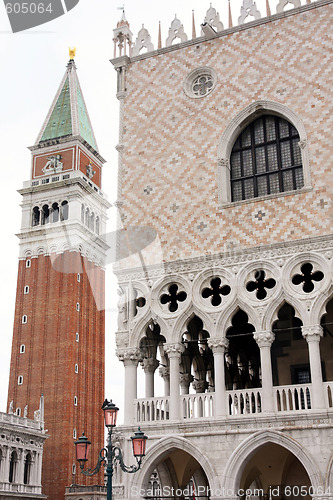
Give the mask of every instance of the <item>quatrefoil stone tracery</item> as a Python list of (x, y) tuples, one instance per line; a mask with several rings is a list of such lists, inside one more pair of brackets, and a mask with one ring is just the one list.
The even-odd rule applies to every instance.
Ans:
[(205, 299), (211, 297), (211, 304), (216, 307), (220, 305), (222, 301), (222, 296), (230, 295), (231, 289), (229, 285), (221, 285), (221, 279), (218, 277), (216, 277), (210, 280), (210, 287), (207, 287), (202, 290), (202, 297)]
[(295, 285), (302, 285), (302, 288), (305, 293), (311, 293), (315, 287), (314, 282), (318, 282), (323, 280), (324, 276), (323, 271), (317, 271), (313, 272), (313, 265), (309, 262), (303, 264), (300, 269), (301, 274), (295, 274), (292, 278), (292, 283)]
[(177, 311), (179, 302), (183, 302), (187, 299), (187, 295), (185, 291), (178, 291), (179, 288), (177, 284), (171, 284), (168, 289), (169, 294), (163, 294), (160, 299), (161, 304), (166, 305), (164, 304), (168, 304), (168, 308), (170, 312), (174, 312)]
[(256, 295), (257, 299), (262, 300), (266, 298), (267, 294), (266, 289), (272, 289), (276, 285), (276, 281), (272, 278), (266, 279), (266, 274), (264, 270), (255, 270), (254, 280), (247, 283), (246, 287), (247, 291), (252, 292), (256, 291)]
[(193, 81), (192, 88), (193, 94), (197, 96), (204, 96), (208, 94), (212, 91), (213, 87), (213, 80), (211, 76), (207, 74), (205, 74), (200, 76)]

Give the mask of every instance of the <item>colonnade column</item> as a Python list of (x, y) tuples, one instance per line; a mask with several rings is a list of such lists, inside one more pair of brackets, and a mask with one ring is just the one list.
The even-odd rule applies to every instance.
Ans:
[(274, 406), (273, 383), (272, 375), (271, 352), (271, 346), (274, 341), (275, 337), (274, 333), (270, 331), (264, 331), (262, 332), (254, 332), (254, 338), (258, 345), (260, 349), (261, 370), (262, 388), (262, 406), (263, 412), (268, 412), (266, 413), (274, 412)]
[(159, 371), (160, 376), (163, 378), (164, 382), (164, 396), (166, 397), (170, 396), (170, 372), (169, 367), (164, 366), (160, 366)]
[(154, 397), (154, 374), (159, 365), (159, 361), (157, 359), (153, 358), (147, 358), (142, 361), (143, 368), (145, 373), (145, 397), (148, 398)]
[(309, 358), (311, 378), (312, 390), (311, 407), (315, 409), (322, 409), (326, 407), (325, 396), (323, 382), (321, 362), (320, 351), (320, 339), (323, 335), (322, 327), (319, 325), (315, 325), (311, 326), (302, 326), (302, 334), (308, 344)]
[(225, 416), (227, 412), (226, 397), (225, 370), (225, 365), (224, 361), (225, 357), (225, 352), (229, 345), (228, 339), (224, 338), (208, 338), (208, 347), (212, 350), (214, 358), (214, 376), (215, 398), (215, 416)]
[(125, 369), (124, 406), (124, 425), (132, 425), (134, 422), (134, 401), (137, 397), (137, 367), (142, 355), (141, 354), (140, 349), (134, 348), (130, 348), (126, 349), (118, 349), (117, 355), (120, 361), (123, 361)]
[(180, 406), (179, 387), (179, 374), (181, 355), (185, 349), (184, 345), (178, 343), (176, 344), (164, 344), (164, 350), (166, 354), (168, 354), (169, 361), (170, 375), (170, 404), (169, 406), (170, 420), (179, 420), (181, 415), (180, 416), (180, 412), (181, 404)]

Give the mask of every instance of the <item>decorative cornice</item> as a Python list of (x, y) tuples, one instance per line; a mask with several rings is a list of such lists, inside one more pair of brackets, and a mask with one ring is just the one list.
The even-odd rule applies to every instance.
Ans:
[(315, 238), (307, 238), (300, 240), (290, 241), (246, 248), (238, 248), (214, 255), (202, 256), (181, 260), (177, 260), (163, 263), (163, 265), (147, 266), (144, 272), (141, 268), (136, 268), (123, 270), (114, 265), (114, 271), (120, 284), (136, 280), (138, 281), (146, 279), (148, 273), (150, 280), (156, 280), (167, 275), (195, 274), (205, 269), (213, 269), (222, 267), (231, 269), (235, 266), (257, 261), (277, 261), (280, 268), (283, 264), (285, 259), (297, 254), (313, 251), (317, 251), (323, 255), (327, 254), (327, 258), (331, 258), (333, 254), (333, 243), (332, 234)]

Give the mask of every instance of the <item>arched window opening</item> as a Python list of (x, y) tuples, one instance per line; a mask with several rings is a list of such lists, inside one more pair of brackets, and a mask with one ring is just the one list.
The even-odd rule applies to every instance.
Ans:
[(96, 218), (95, 226), (95, 230), (98, 235), (100, 232), (100, 220), (98, 216)]
[(16, 471), (18, 459), (17, 452), (14, 450), (11, 454), (10, 462), (9, 467), (9, 483), (14, 483), (16, 479)]
[(250, 123), (240, 134), (234, 144), (230, 159), (231, 195), (232, 202), (254, 198), (262, 196), (301, 189), (304, 185), (301, 149), (299, 145), (300, 137), (295, 127), (288, 121), (280, 117), (272, 115), (262, 115)]
[(85, 224), (88, 228), (89, 227), (90, 213), (90, 212), (89, 208), (86, 208), (85, 217)]
[(85, 217), (85, 209), (84, 205), (81, 205), (81, 222), (84, 223)]
[(290, 304), (286, 303), (278, 310), (278, 320), (274, 322), (272, 329), (275, 335), (275, 339), (272, 345), (271, 349), (273, 384), (275, 386), (280, 386), (311, 383), (309, 360), (307, 342), (303, 337), (301, 328), (303, 324), (301, 320), (295, 316), (295, 310)]
[(53, 203), (52, 206), (52, 222), (58, 222), (59, 220), (59, 207), (58, 203)]
[(193, 316), (187, 324), (187, 329), (182, 336), (182, 342), (186, 348), (182, 356), (181, 367), (182, 365), (181, 390), (182, 394), (190, 393), (189, 389), (191, 383), (195, 393), (202, 393), (214, 389), (213, 372), (213, 354), (211, 350), (208, 346), (209, 333), (204, 328), (202, 320), (197, 316)]
[(229, 341), (229, 346), (225, 355), (226, 369), (226, 385), (228, 390), (238, 389), (255, 388), (261, 387), (261, 377), (260, 350), (258, 345), (254, 339), (253, 334), (255, 330), (254, 326), (248, 322), (248, 316), (244, 311), (240, 310), (232, 317), (232, 326), (226, 331), (226, 336)]
[(48, 205), (44, 205), (42, 208), (41, 220), (41, 224), (44, 225), (49, 223), (50, 221), (50, 212), (49, 207)]
[(38, 226), (40, 223), (40, 210), (38, 206), (36, 206), (33, 208), (32, 215), (32, 227)]
[(69, 205), (67, 201), (63, 201), (61, 205), (61, 214), (60, 216), (62, 221), (64, 221), (68, 220), (69, 214)]
[(32, 458), (30, 453), (29, 452), (26, 456), (24, 464), (24, 477), (23, 481), (25, 485), (31, 484), (30, 483), (30, 479), (32, 463)]

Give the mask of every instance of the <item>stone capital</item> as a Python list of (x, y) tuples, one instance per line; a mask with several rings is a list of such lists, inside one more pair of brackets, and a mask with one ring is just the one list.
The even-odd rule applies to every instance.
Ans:
[(168, 381), (170, 374), (170, 372), (169, 367), (164, 366), (160, 366), (159, 369), (159, 373), (161, 377), (165, 380), (166, 378)]
[(119, 360), (124, 362), (124, 366), (136, 365), (137, 366), (139, 362), (142, 358), (142, 354), (139, 348), (127, 348), (125, 349), (118, 349), (116, 353), (118, 357)]
[(159, 366), (159, 362), (157, 359), (153, 358), (144, 358), (141, 363), (145, 373), (154, 373), (158, 367)]
[(164, 351), (167, 355), (168, 354), (169, 359), (172, 358), (180, 358), (181, 354), (185, 351), (185, 347), (184, 345), (179, 343), (174, 343), (176, 344), (164, 344)]
[(308, 343), (315, 342), (320, 342), (320, 339), (323, 335), (323, 330), (321, 326), (319, 325), (311, 325), (309, 326), (303, 326), (301, 327), (303, 336), (306, 340)]
[(274, 341), (275, 337), (274, 333), (270, 331), (264, 331), (260, 332), (254, 332), (253, 336), (259, 347), (260, 348), (267, 347), (271, 347), (271, 345)]
[(224, 353), (228, 348), (229, 344), (229, 340), (225, 338), (208, 338), (208, 344), (209, 348), (213, 351), (213, 354), (218, 353), (224, 354)]
[(193, 382), (193, 377), (191, 374), (185, 373), (187, 374), (180, 374), (179, 377), (179, 384), (182, 386), (189, 387), (190, 383)]
[(192, 386), (196, 393), (204, 393), (207, 386), (207, 382), (204, 380), (195, 380), (192, 382)]

